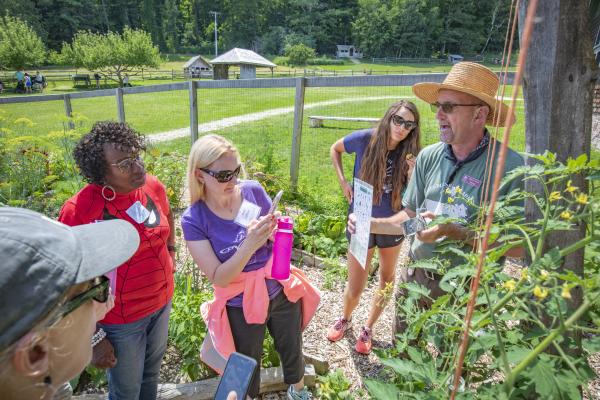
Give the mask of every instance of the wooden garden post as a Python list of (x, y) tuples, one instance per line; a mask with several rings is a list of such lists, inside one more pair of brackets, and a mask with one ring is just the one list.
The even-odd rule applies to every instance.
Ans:
[[(71, 98), (69, 94), (64, 94), (63, 97), (65, 113), (66, 117), (69, 118), (72, 118), (72, 114)], [(74, 124), (72, 120), (73, 119), (70, 119), (68, 122), (69, 129), (74, 129)]]
[[(538, 1), (537, 12), (537, 22), (534, 27), (527, 61), (524, 72), (523, 89), (525, 108), (526, 151), (530, 153), (542, 153), (547, 150), (556, 153), (558, 161), (565, 162), (568, 157), (575, 158), (581, 154), (590, 154), (592, 115), (592, 96), (598, 68), (594, 61), (589, 16), (589, 1), (555, 0)], [(581, 225), (574, 230), (565, 232), (554, 233), (547, 238), (547, 249), (557, 247), (561, 248), (582, 238), (585, 234), (585, 227)], [(579, 276), (583, 276), (583, 262), (584, 250), (582, 249), (566, 258), (563, 268), (572, 271)], [(539, 214), (533, 203), (527, 203), (525, 212), (528, 222), (538, 220)], [(572, 305), (575, 309), (582, 301), (581, 289), (572, 291), (573, 300)], [(519, 11), (519, 24), (523, 23), (529, 0), (524, 0), (521, 4)], [(525, 186), (526, 191), (540, 193), (540, 187), (528, 180)], [(587, 187), (586, 181), (580, 176), (573, 179), (574, 185), (583, 188)], [(536, 162), (529, 158), (528, 163)]]
[(198, 116), (197, 93), (197, 89), (195, 81), (191, 80), (187, 83), (189, 84), (189, 92), (190, 114), (190, 123), (191, 143), (193, 144), (198, 138)]
[(126, 122), (125, 115), (124, 103), (123, 94), (123, 88), (117, 88), (116, 91), (116, 101), (118, 114), (119, 122), (124, 123)]
[(295, 96), (294, 119), (292, 145), (291, 160), (290, 167), (291, 187), (294, 192), (297, 188), (299, 167), (299, 162), (302, 131), (303, 112), (306, 78), (296, 78), (296, 92)]

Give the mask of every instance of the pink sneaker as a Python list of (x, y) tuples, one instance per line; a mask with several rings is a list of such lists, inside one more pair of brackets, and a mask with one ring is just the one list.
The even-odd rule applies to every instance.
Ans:
[(361, 332), (355, 346), (355, 350), (359, 353), (366, 355), (370, 353), (372, 346), (372, 330), (364, 326), (361, 328)]
[(341, 339), (344, 335), (345, 331), (351, 328), (351, 321), (347, 320), (343, 318), (339, 318), (328, 330), (327, 335), (328, 340), (335, 342)]

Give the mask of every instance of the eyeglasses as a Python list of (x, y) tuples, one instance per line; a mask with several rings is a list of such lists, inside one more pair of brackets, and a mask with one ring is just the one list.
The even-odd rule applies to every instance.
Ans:
[(214, 178), (220, 183), (225, 183), (231, 181), (235, 177), (239, 175), (241, 168), (241, 164), (234, 170), (229, 170), (213, 171), (209, 169), (205, 168), (198, 168), (202, 171), (208, 174)]
[(410, 130), (411, 130), (417, 126), (417, 123), (414, 121), (409, 121), (405, 120), (401, 117), (398, 115), (393, 115), (391, 118), (392, 123), (396, 126), (404, 126), (405, 129)]
[(453, 112), (455, 107), (468, 106), (482, 106), (485, 104), (468, 104), (446, 103), (441, 103), (435, 102), (430, 105), (431, 109), (432, 112), (437, 113), (438, 109), (441, 108), (444, 113), (449, 114)]
[(130, 172), (134, 164), (136, 163), (141, 166), (145, 165), (144, 164), (142, 159), (140, 155), (138, 153), (137, 155), (130, 157), (124, 159), (116, 163), (110, 163), (111, 166), (116, 166), (122, 173), (126, 173)]
[(92, 280), (92, 286), (82, 293), (69, 300), (59, 308), (51, 323), (56, 322), (72, 312), (83, 304), (92, 299), (100, 303), (107, 303), (110, 293), (110, 280), (105, 276), (99, 276)]

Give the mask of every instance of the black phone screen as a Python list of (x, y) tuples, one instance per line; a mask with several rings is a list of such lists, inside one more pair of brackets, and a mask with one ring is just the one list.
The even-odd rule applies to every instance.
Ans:
[(254, 359), (236, 352), (235, 352), (230, 355), (223, 374), (219, 382), (215, 396), (215, 400), (226, 400), (228, 395), (231, 391), (235, 391), (239, 400), (245, 400), (251, 382), (254, 375), (257, 363)]

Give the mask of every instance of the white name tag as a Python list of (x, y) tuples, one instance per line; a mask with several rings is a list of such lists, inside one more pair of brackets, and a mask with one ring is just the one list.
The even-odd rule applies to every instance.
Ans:
[(127, 209), (126, 212), (134, 221), (141, 224), (148, 218), (150, 214), (149, 210), (144, 207), (139, 200), (138, 200)]
[(244, 199), (236, 216), (234, 222), (243, 227), (247, 228), (250, 222), (255, 219), (258, 219), (261, 209), (259, 206)]

